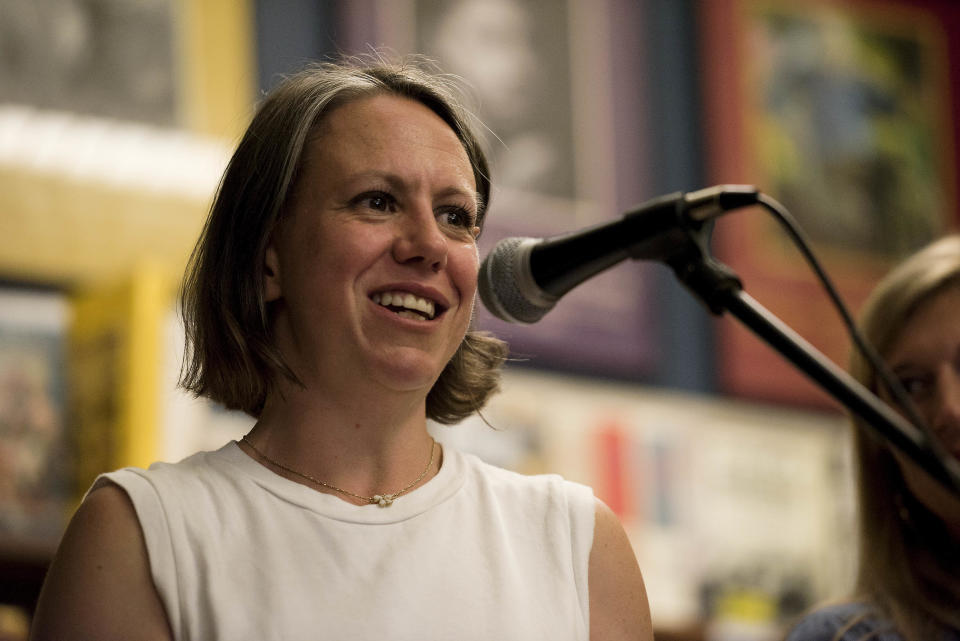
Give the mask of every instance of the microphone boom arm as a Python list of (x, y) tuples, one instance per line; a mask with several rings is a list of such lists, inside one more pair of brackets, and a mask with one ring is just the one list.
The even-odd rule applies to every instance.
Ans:
[(949, 491), (960, 497), (960, 468), (955, 461), (939, 458), (922, 430), (905, 419), (744, 291), (740, 280), (729, 267), (715, 260), (709, 253), (707, 233), (703, 224), (687, 220), (682, 239), (675, 235), (671, 240), (680, 241), (663, 261), (673, 270), (679, 281), (715, 315), (730, 314), (851, 412), (859, 416), (874, 433), (906, 455)]

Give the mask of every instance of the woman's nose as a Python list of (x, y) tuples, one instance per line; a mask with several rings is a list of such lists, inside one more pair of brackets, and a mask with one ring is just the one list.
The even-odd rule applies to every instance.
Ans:
[(393, 255), (398, 262), (406, 264), (421, 264), (437, 272), (446, 266), (448, 246), (447, 239), (440, 228), (431, 208), (424, 204), (403, 213), (399, 222), (398, 229), (393, 248)]

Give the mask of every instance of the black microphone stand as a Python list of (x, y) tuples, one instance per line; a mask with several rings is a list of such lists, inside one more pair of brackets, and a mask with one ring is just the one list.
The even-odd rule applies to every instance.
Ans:
[(679, 228), (670, 232), (668, 242), (645, 243), (637, 247), (631, 255), (635, 258), (651, 258), (662, 260), (673, 270), (680, 282), (716, 315), (728, 312), (850, 411), (863, 419), (874, 432), (906, 455), (948, 490), (960, 497), (960, 468), (955, 461), (938, 457), (923, 431), (907, 421), (744, 291), (740, 279), (729, 267), (715, 260), (708, 251), (708, 224), (692, 223), (678, 215)]

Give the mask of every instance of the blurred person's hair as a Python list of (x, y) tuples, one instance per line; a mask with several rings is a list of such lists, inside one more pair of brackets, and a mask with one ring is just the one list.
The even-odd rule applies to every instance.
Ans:
[[(390, 62), (379, 56), (361, 56), (334, 62), (316, 63), (282, 80), (262, 101), (226, 169), (203, 230), (191, 256), (183, 281), (180, 301), (187, 343), (180, 383), (185, 389), (258, 418), (268, 393), (281, 376), (302, 385), (274, 343), (271, 333), (270, 305), (264, 301), (264, 256), (272, 235), (285, 214), (286, 203), (301, 170), (304, 151), (324, 119), (333, 109), (353, 101), (381, 94), (401, 96), (424, 104), (448, 124), (461, 142), (472, 165), (479, 198), (476, 226), (481, 227), (490, 199), (489, 167), (454, 77), (443, 74), (423, 57), (410, 57)], [(506, 344), (489, 334), (471, 329), (429, 392), (426, 404), (428, 418), (450, 425), (481, 409), (499, 386), (500, 368), (507, 354)]]
[[(942, 521), (931, 513), (910, 491), (890, 446), (880, 440), (860, 418), (852, 419), (858, 503), (859, 559), (856, 589), (858, 597), (878, 608), (880, 614), (890, 618), (906, 639), (917, 641), (941, 637), (943, 624), (960, 630), (960, 554)], [(886, 358), (915, 313), (947, 289), (960, 286), (960, 235), (952, 235), (933, 242), (901, 263), (880, 281), (867, 300), (860, 315), (860, 328), (882, 357)], [(849, 367), (853, 376), (873, 393), (880, 393), (880, 383), (872, 367), (858, 351), (853, 351)], [(943, 318), (944, 323), (958, 323), (960, 319)]]

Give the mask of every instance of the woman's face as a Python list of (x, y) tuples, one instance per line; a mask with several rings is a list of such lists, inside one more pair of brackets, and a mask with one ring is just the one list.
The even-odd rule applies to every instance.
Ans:
[[(946, 450), (960, 460), (960, 287), (950, 287), (922, 305), (909, 319), (888, 353), (887, 362), (895, 375), (901, 382), (927, 423)], [(932, 509), (955, 524), (960, 525), (960, 500), (949, 501), (940, 495), (943, 491), (914, 465), (897, 456), (906, 480), (912, 492)], [(947, 509), (950, 515), (944, 514)]]
[(475, 222), (479, 204), (472, 167), (462, 144), (447, 124), (426, 106), (406, 98), (385, 94), (348, 102), (329, 113), (307, 145), (300, 174), (284, 218), (266, 253), (265, 298), (276, 302), (273, 331), (280, 350), (308, 389), (334, 391), (374, 383), (392, 391), (429, 390), (462, 340), (472, 316), (478, 269)]
[(887, 360), (894, 374), (904, 387), (928, 424), (948, 451), (960, 460), (960, 287), (951, 287), (924, 304), (911, 316), (889, 352)]

